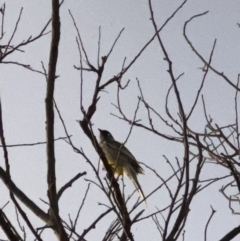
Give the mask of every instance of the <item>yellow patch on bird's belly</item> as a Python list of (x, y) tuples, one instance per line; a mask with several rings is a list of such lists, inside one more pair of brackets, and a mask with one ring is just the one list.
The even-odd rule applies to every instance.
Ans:
[(116, 163), (116, 161), (111, 158), (112, 157), (107, 156), (108, 163), (110, 164), (113, 170), (115, 176), (118, 176), (123, 175), (123, 170), (122, 166), (118, 165), (118, 163)]

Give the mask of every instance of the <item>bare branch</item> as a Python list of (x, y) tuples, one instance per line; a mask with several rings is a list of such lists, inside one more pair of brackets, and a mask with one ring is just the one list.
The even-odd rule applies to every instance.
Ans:
[(59, 200), (64, 191), (68, 188), (72, 186), (73, 183), (81, 177), (87, 174), (86, 172), (82, 172), (84, 173), (79, 173), (71, 179), (63, 186), (61, 187), (57, 194), (58, 200)]
[(7, 217), (4, 212), (0, 209), (0, 225), (2, 229), (8, 238), (9, 240), (14, 241), (23, 241), (23, 240), (14, 227)]
[[(46, 144), (46, 141), (42, 142), (31, 143), (17, 144), (7, 144), (6, 146), (7, 148), (16, 147), (29, 147), (39, 145)], [(72, 137), (71, 135), (68, 137), (60, 137), (53, 140), (55, 141), (69, 139), (67, 138)], [(1, 144), (0, 147), (3, 147)]]
[(212, 59), (217, 40), (215, 39), (212, 49), (209, 60), (207, 65), (206, 70), (203, 77), (202, 82), (198, 91), (193, 105), (187, 117), (187, 121), (188, 120), (193, 112), (194, 109), (197, 103), (200, 93), (202, 89), (207, 75), (209, 71), (209, 67), (211, 64)]
[(4, 30), (4, 21), (6, 6), (5, 2), (1, 7), (0, 10), (0, 12), (2, 16), (1, 24), (1, 28), (0, 41), (2, 39), (5, 33)]
[(207, 241), (207, 230), (210, 222), (213, 216), (216, 211), (216, 209), (215, 211), (211, 205), (211, 207), (212, 211), (210, 216), (205, 227), (204, 237), (204, 241)]
[[(236, 133), (237, 137), (236, 135), (238, 149), (239, 155), (239, 159), (240, 157), (240, 140), (239, 125), (239, 121), (238, 110), (238, 106), (237, 102), (238, 104), (237, 98), (238, 100), (238, 92), (240, 91), (236, 90), (235, 99), (235, 106), (236, 122)], [(237, 88), (239, 88), (240, 77), (240, 73), (238, 76), (237, 84)]]
[(82, 200), (82, 202), (77, 213), (74, 223), (73, 227), (76, 228), (77, 222), (80, 215), (82, 209), (85, 203), (86, 198), (90, 189), (90, 184), (92, 183), (89, 183), (86, 190), (85, 194)]
[(49, 216), (43, 211), (31, 200), (18, 188), (12, 180), (8, 178), (8, 176), (4, 170), (0, 167), (0, 178), (10, 191), (15, 194), (18, 198), (20, 200), (37, 216), (45, 222), (50, 224)]
[(14, 30), (9, 40), (5, 49), (5, 53), (4, 51), (3, 56), (5, 56), (8, 49), (11, 43), (11, 42), (13, 39), (17, 30), (18, 26), (19, 23), (22, 15), (23, 8), (21, 8), (18, 19), (16, 22)]
[(240, 234), (240, 225), (230, 231), (221, 239), (218, 241), (229, 241), (231, 240), (239, 234)]
[(117, 42), (121, 35), (124, 30), (124, 27), (120, 32), (116, 39), (115, 40), (111, 48), (106, 57), (108, 59), (114, 48)]
[(17, 209), (21, 215), (21, 216), (24, 220), (31, 231), (34, 235), (38, 241), (43, 241), (37, 233), (32, 225), (32, 224), (28, 218), (26, 214), (20, 206), (16, 200), (13, 194), (13, 193), (10, 192), (10, 196)]
[(44, 73), (38, 70), (34, 69), (28, 64), (24, 64), (14, 61), (2, 61), (1, 64), (12, 64), (23, 67), (24, 68), (30, 71), (38, 73), (44, 75)]
[(83, 241), (84, 236), (92, 229), (95, 229), (96, 228), (96, 224), (105, 216), (113, 210), (113, 208), (111, 208), (109, 209), (100, 215), (88, 228), (84, 230), (82, 234), (78, 240), (79, 241)]
[(187, 21), (185, 22), (184, 27), (184, 32), (183, 30), (184, 36), (187, 42), (196, 55), (200, 58), (203, 63), (207, 66), (216, 74), (221, 77), (230, 85), (238, 91), (240, 91), (240, 88), (238, 87), (234, 84), (230, 80), (222, 71), (222, 73), (220, 72), (210, 65), (208, 63), (196, 49), (193, 45), (192, 43), (187, 36), (186, 31), (187, 25), (195, 18), (197, 18), (207, 14), (210, 11), (207, 11), (193, 16)]
[(50, 206), (50, 211), (49, 213), (52, 219), (56, 233), (61, 241), (68, 241), (68, 236), (62, 224), (59, 214), (58, 200), (56, 184), (55, 162), (54, 139), (54, 107), (53, 103), (54, 93), (55, 80), (56, 76), (56, 69), (58, 57), (58, 50), (60, 38), (60, 22), (59, 9), (60, 7), (59, 0), (52, 0), (52, 39), (50, 51), (49, 61), (49, 65), (47, 79), (47, 90), (45, 102), (46, 102), (46, 119), (47, 153), (47, 172), (48, 194)]

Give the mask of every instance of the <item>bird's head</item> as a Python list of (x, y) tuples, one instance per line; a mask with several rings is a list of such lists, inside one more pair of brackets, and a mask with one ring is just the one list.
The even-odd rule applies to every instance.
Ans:
[(98, 129), (100, 133), (100, 142), (105, 142), (103, 141), (109, 142), (114, 140), (114, 139), (110, 132), (106, 130), (104, 130)]

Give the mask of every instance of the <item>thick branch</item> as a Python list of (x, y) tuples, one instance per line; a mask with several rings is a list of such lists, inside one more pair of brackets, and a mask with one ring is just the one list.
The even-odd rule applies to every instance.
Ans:
[(228, 233), (221, 239), (218, 241), (230, 241), (231, 240), (239, 234), (240, 234), (240, 226), (238, 226), (232, 230)]
[(6, 216), (2, 210), (0, 208), (0, 226), (8, 238), (9, 240), (14, 241), (21, 241), (23, 240), (12, 225), (11, 223)]
[(46, 102), (46, 120), (47, 150), (47, 157), (48, 171), (47, 175), (48, 187), (49, 188), (48, 193), (50, 201), (50, 204), (54, 210), (58, 212), (57, 207), (53, 207), (56, 203), (56, 188), (55, 165), (54, 141), (54, 114), (53, 101), (54, 89), (56, 69), (58, 54), (58, 46), (60, 38), (60, 31), (59, 8), (59, 2), (56, 0), (52, 0), (52, 19), (53, 17), (52, 24), (52, 38), (50, 54), (49, 65), (48, 77), (47, 82), (47, 90), (45, 102)]
[(42, 219), (45, 223), (49, 224), (49, 216), (43, 211), (31, 200), (17, 187), (11, 179), (9, 179), (5, 171), (0, 167), (0, 177), (1, 179), (10, 191), (23, 203), (37, 216)]
[(46, 128), (47, 150), (47, 175), (48, 191), (48, 195), (50, 203), (50, 215), (54, 224), (54, 229), (58, 236), (59, 240), (63, 241), (68, 240), (67, 234), (62, 224), (59, 214), (58, 200), (56, 184), (55, 162), (54, 141), (54, 109), (53, 100), (55, 83), (56, 73), (56, 69), (58, 57), (58, 49), (60, 38), (60, 22), (59, 9), (60, 7), (59, 0), (52, 0), (52, 39), (50, 53), (48, 70), (47, 87), (46, 100), (45, 98), (46, 106)]

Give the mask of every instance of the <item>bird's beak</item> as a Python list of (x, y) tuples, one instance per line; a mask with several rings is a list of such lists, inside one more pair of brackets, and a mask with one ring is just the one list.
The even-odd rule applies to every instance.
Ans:
[(98, 128), (98, 129), (101, 134), (102, 130)]

